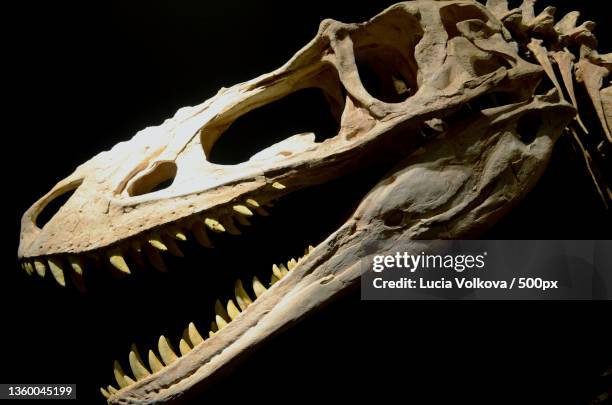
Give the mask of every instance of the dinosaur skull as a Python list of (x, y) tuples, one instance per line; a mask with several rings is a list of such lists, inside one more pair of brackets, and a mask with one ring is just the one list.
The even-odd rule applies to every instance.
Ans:
[[(175, 239), (185, 239), (189, 229), (200, 243), (208, 246), (210, 234), (233, 229), (268, 202), (345, 175), (374, 161), (386, 161), (396, 165), (369, 193), (346, 223), (287, 269), (277, 267), (268, 290), (259, 282), (253, 284), (254, 294), (237, 285), (235, 304), (217, 313), (216, 332), (204, 341), (193, 327), (180, 343), (182, 356), (175, 356), (164, 338), (160, 342), (161, 359), (150, 359), (148, 368), (134, 349), (129, 357), (134, 379), (115, 366), (115, 374), (120, 390), (109, 389), (109, 403), (138, 404), (177, 400), (205, 386), (212, 377), (271, 335), (327, 301), (337, 293), (357, 283), (362, 272), (363, 247), (370, 240), (389, 241), (382, 249), (392, 250), (399, 240), (459, 238), (480, 233), (506, 213), (536, 182), (546, 164), (556, 138), (574, 114), (574, 109), (554, 94), (534, 95), (543, 69), (522, 59), (507, 30), (487, 8), (473, 1), (416, 1), (396, 4), (363, 24), (346, 24), (331, 20), (323, 21), (315, 38), (278, 70), (224, 90), (198, 106), (183, 108), (160, 126), (148, 128), (78, 167), (31, 207), (23, 216), (19, 254), (27, 271), (42, 274), (48, 269), (60, 284), (65, 285), (64, 270), (79, 280), (87, 257), (95, 257), (126, 274), (143, 253), (155, 268), (165, 268), (160, 250), (180, 255)], [(302, 89), (320, 88), (338, 125), (337, 135), (319, 143), (314, 133), (296, 134), (235, 165), (220, 165), (209, 161), (215, 143), (240, 116)], [(52, 200), (69, 191), (74, 193), (43, 227), (36, 226), (37, 216)], [(364, 69), (373, 73), (377, 86), (364, 85)]]

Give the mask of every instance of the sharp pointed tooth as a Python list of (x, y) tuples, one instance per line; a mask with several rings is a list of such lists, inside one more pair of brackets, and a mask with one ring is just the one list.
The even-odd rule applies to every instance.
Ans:
[(110, 394), (114, 394), (118, 392), (118, 390), (114, 387), (112, 385), (108, 385), (107, 388), (107, 389)]
[(148, 240), (149, 244), (157, 249), (161, 251), (165, 251), (168, 250), (167, 246), (162, 242), (159, 236), (155, 235), (151, 235)]
[(216, 332), (210, 331), (209, 332), (209, 338), (213, 336), (215, 333)]
[(133, 379), (126, 375), (121, 366), (119, 362), (115, 360), (113, 367), (115, 379), (119, 386), (122, 388), (126, 387), (136, 382)]
[(187, 239), (186, 234), (181, 230), (175, 227), (171, 227), (169, 230), (169, 234), (174, 238), (182, 241), (186, 241)]
[(241, 231), (237, 228), (233, 221), (232, 217), (228, 217), (224, 219), (223, 224), (224, 227), (230, 235), (241, 235)]
[(230, 320), (228, 313), (227, 313), (225, 308), (219, 299), (218, 298), (215, 302), (215, 315), (217, 315), (227, 322), (231, 321)]
[(287, 187), (285, 186), (279, 182), (274, 182), (272, 185), (272, 187), (278, 190), (283, 190)]
[(211, 324), (211, 328), (210, 328), (213, 333), (218, 331), (219, 329), (216, 322), (214, 321), (212, 321)]
[(211, 242), (206, 233), (204, 224), (203, 223), (198, 221), (194, 223), (192, 227), (192, 231), (198, 243), (203, 246), (208, 248), (212, 248), (213, 246)]
[(275, 274), (272, 274), (270, 282), (270, 286), (273, 286), (277, 281), (278, 283), (279, 279)]
[(246, 204), (254, 208), (259, 208), (260, 206), (260, 205), (256, 200), (252, 199), (247, 199), (246, 202)]
[(28, 262), (25, 262), (26, 271), (30, 274), (30, 275), (34, 273), (34, 271), (35, 271), (33, 266), (32, 263)]
[(51, 273), (58, 284), (59, 284), (63, 287), (65, 287), (65, 279), (63, 269), (62, 269), (60, 260), (58, 258), (50, 257), (47, 260)]
[(230, 299), (227, 304), (227, 312), (231, 320), (235, 320), (238, 316), (240, 314), (240, 310), (237, 308), (232, 299)]
[(71, 279), (74, 285), (78, 290), (79, 292), (84, 293), (86, 290), (83, 275), (75, 272), (70, 272), (72, 273), (69, 273)]
[(148, 361), (150, 368), (153, 373), (155, 373), (163, 369), (165, 367), (164, 366), (156, 355), (152, 350), (149, 350), (148, 355)]
[(163, 362), (167, 366), (171, 364), (178, 359), (178, 358), (167, 339), (163, 335), (159, 337), (158, 345), (158, 349)]
[(74, 272), (75, 273), (82, 276), (83, 274), (83, 264), (79, 257), (74, 256), (70, 256), (69, 255), (68, 260)]
[(311, 245), (309, 245), (308, 248), (308, 253), (311, 253), (314, 249), (315, 248)]
[(105, 388), (100, 387), (100, 391), (103, 396), (107, 399), (111, 398), (109, 393)]
[(44, 277), (45, 275), (46, 269), (46, 265), (42, 261), (38, 259), (34, 259), (34, 266), (37, 273), (40, 277)]
[(287, 263), (287, 267), (289, 271), (296, 267), (297, 265), (297, 261), (293, 258)]
[(256, 276), (254, 276), (252, 286), (253, 286), (253, 290), (255, 294), (258, 298), (266, 292), (267, 290), (264, 286), (259, 280)]
[(286, 276), (289, 272), (285, 265), (281, 263), (279, 266), (282, 276), (281, 278)]
[(178, 246), (174, 239), (164, 236), (162, 239), (168, 250), (168, 252), (177, 257), (184, 257), (183, 253)]
[(234, 291), (238, 305), (243, 312), (250, 304), (252, 304), (252, 300), (251, 299), (246, 292), (242, 284), (241, 280), (236, 280)]
[(113, 267), (123, 273), (127, 274), (131, 273), (129, 268), (126, 263), (124, 258), (119, 249), (113, 249), (108, 252), (108, 256), (109, 260)]
[(219, 330), (223, 329), (224, 327), (228, 325), (228, 321), (227, 323), (221, 316), (217, 315), (216, 316), (215, 318), (216, 324)]
[(273, 264), (272, 267), (273, 275), (276, 276), (277, 279), (281, 279), (283, 276), (283, 274), (280, 269), (276, 264)]
[(234, 205), (233, 208), (234, 211), (239, 214), (246, 216), (246, 217), (250, 217), (254, 215), (252, 211), (247, 207), (244, 205)]
[(158, 271), (165, 272), (167, 271), (165, 264), (158, 250), (148, 245), (144, 247), (145, 253), (152, 266), (158, 270)]
[(188, 326), (188, 335), (190, 340), (194, 346), (194, 347), (198, 345), (204, 341), (204, 340), (197, 329), (194, 323), (192, 321)]
[(181, 356), (185, 356), (188, 352), (192, 350), (191, 346), (184, 340), (186, 339), (181, 338), (179, 344), (179, 350), (181, 354)]
[(189, 337), (189, 331), (187, 326), (183, 331), (182, 336), (182, 338), (189, 346), (191, 348), (193, 347), (192, 343)]
[(216, 220), (211, 218), (205, 218), (204, 221), (205, 224), (211, 231), (219, 233), (225, 232), (225, 228)]
[(129, 363), (134, 376), (137, 381), (141, 380), (151, 374), (144, 365), (134, 344), (133, 347), (129, 354)]

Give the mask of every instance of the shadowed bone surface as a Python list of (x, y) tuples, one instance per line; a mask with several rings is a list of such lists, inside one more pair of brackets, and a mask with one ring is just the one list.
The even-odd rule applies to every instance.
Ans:
[[(347, 24), (331, 20), (323, 21), (315, 38), (278, 70), (224, 90), (198, 106), (184, 108), (160, 126), (149, 128), (91, 159), (54, 187), (23, 215), (19, 255), (27, 272), (50, 273), (62, 285), (66, 285), (65, 272), (78, 279), (97, 261), (128, 275), (136, 262), (149, 262), (154, 268), (166, 272), (165, 257), (182, 256), (181, 241), (194, 238), (205, 247), (212, 247), (211, 236), (218, 233), (238, 234), (253, 215), (266, 215), (266, 205), (298, 191), (328, 182), (380, 161), (395, 167), (368, 192), (346, 223), (302, 257), (274, 268), (269, 279), (235, 286), (232, 300), (218, 304), (209, 333), (191, 324), (178, 342), (161, 336), (157, 349), (142, 357), (135, 348), (128, 355), (133, 378), (117, 364), (113, 372), (120, 389), (110, 386), (101, 391), (113, 403), (158, 403), (184, 399), (198, 391), (267, 338), (357, 282), (362, 270), (359, 261), (369, 240), (383, 240), (391, 252), (399, 239), (441, 239), (477, 236), (508, 212), (534, 186), (546, 165), (555, 140), (572, 126), (577, 103), (575, 95), (566, 103), (563, 92), (569, 92), (565, 53), (543, 40), (533, 42), (529, 35), (551, 28), (550, 10), (538, 17), (526, 2), (519, 11), (507, 9), (505, 2), (490, 2), (487, 7), (472, 1), (419, 1), (399, 3), (362, 24)], [(296, 133), (235, 165), (212, 163), (211, 155), (216, 143), (240, 117), (303, 89), (316, 88), (323, 93), (337, 125), (336, 135), (320, 141), (316, 133)], [(581, 75), (600, 117), (609, 110), (604, 86), (608, 59), (592, 49), (580, 69), (585, 72), (597, 65), (598, 76)], [(36, 225), (39, 213), (55, 198), (72, 190), (73, 194), (48, 222)], [(592, 42), (588, 33), (566, 22), (558, 29), (564, 41)], [(563, 78), (556, 78), (551, 64), (558, 59)], [(551, 76), (552, 86), (542, 82), (546, 75)]]
[[(319, 245), (304, 261), (264, 295), (255, 301), (241, 317), (229, 324), (222, 334), (216, 335), (195, 349), (189, 361), (177, 362), (156, 377), (143, 380), (130, 387), (130, 392), (117, 399), (116, 403), (140, 403), (140, 399), (151, 398), (163, 402), (179, 398), (191, 389), (207, 387), (210, 378), (230, 367), (241, 354), (250, 350), (274, 333), (293, 323), (343, 290), (354, 286), (368, 266), (361, 261), (372, 242), (385, 241), (380, 254), (393, 253), (399, 245), (405, 250), (407, 240), (457, 238), (478, 235), (510, 210), (535, 184), (546, 166), (556, 139), (575, 112), (571, 106), (559, 103), (555, 96), (537, 98), (532, 102), (501, 107), (491, 110), (467, 128), (448, 132), (446, 137), (425, 146), (424, 151), (401, 162), (391, 175), (380, 182), (366, 197), (346, 224)], [(542, 126), (537, 129), (533, 143), (526, 145), (521, 142), (516, 127), (521, 118), (534, 111), (542, 115)], [(423, 251), (423, 244), (414, 243), (415, 255)], [(496, 132), (490, 133), (490, 127), (497, 128)]]

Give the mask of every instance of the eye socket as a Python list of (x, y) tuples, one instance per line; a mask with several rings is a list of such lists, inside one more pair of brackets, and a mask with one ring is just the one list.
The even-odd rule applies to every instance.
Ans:
[(38, 228), (42, 229), (57, 213), (69, 200), (80, 185), (82, 183), (78, 182), (78, 183), (67, 187), (63, 190), (59, 190), (58, 193), (45, 202), (43, 202), (44, 206), (38, 213), (36, 216), (35, 223)]
[(127, 189), (129, 196), (138, 196), (154, 192), (168, 188), (173, 182), (176, 176), (177, 170), (177, 165), (173, 162), (161, 162), (139, 177), (131, 181)]
[[(414, 94), (418, 88), (417, 78), (418, 66), (415, 57), (415, 47), (423, 37), (424, 33), (418, 20), (413, 16), (400, 9), (390, 12), (371, 24), (365, 32), (354, 33), (354, 43), (360, 45), (354, 49), (356, 63), (362, 85), (371, 96), (386, 103), (399, 103), (404, 101)], [(381, 42), (380, 38), (388, 38)]]
[(360, 79), (365, 88), (371, 96), (379, 100), (389, 103), (400, 103), (415, 93), (416, 89), (416, 81), (412, 78), (408, 79), (406, 74), (402, 74), (399, 69), (394, 70), (392, 64), (387, 64), (383, 62), (400, 58), (395, 51), (391, 49), (384, 50), (380, 49), (376, 52), (382, 57), (380, 63), (375, 63), (376, 59), (372, 58), (364, 54), (359, 55), (356, 60)]

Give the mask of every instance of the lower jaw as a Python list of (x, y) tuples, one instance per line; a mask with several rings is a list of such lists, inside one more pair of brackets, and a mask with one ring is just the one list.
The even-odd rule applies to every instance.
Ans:
[[(235, 293), (235, 282), (241, 279), (248, 295), (255, 300), (252, 284), (254, 275), (266, 287), (278, 276), (295, 267), (291, 257), (297, 259), (304, 254), (304, 248), (324, 240), (346, 221), (364, 196), (388, 171), (389, 166), (381, 165), (325, 184), (289, 194), (269, 209), (271, 216), (254, 218), (251, 228), (241, 227), (242, 235), (219, 235), (213, 239), (215, 249), (205, 249), (188, 242), (181, 245), (185, 258), (167, 258), (169, 273), (159, 274), (150, 269), (130, 276), (116, 286), (109, 286), (107, 280), (95, 284), (90, 294), (96, 299), (108, 300), (107, 291), (113, 287), (112, 313), (125, 314), (114, 319), (114, 328), (121, 331), (108, 346), (119, 359), (123, 369), (131, 376), (129, 363), (126, 359), (132, 342), (138, 345), (145, 367), (151, 371), (147, 359), (151, 347), (161, 361), (158, 349), (160, 334), (166, 336), (174, 348), (174, 352), (179, 355), (180, 339), (189, 323), (193, 322), (204, 340), (208, 337), (211, 322), (215, 322), (214, 329), (219, 327), (219, 315), (232, 325), (227, 313), (228, 305), (242, 310)], [(107, 376), (106, 381), (112, 381), (111, 356), (106, 364)], [(215, 301), (220, 301), (225, 313), (215, 310)], [(200, 347), (212, 344), (206, 341), (195, 348), (200, 351), (212, 349)], [(136, 303), (127, 310), (120, 303)], [(252, 312), (244, 314), (244, 318), (257, 318)], [(196, 345), (185, 339), (190, 348)], [(202, 357), (194, 353), (194, 357)]]

